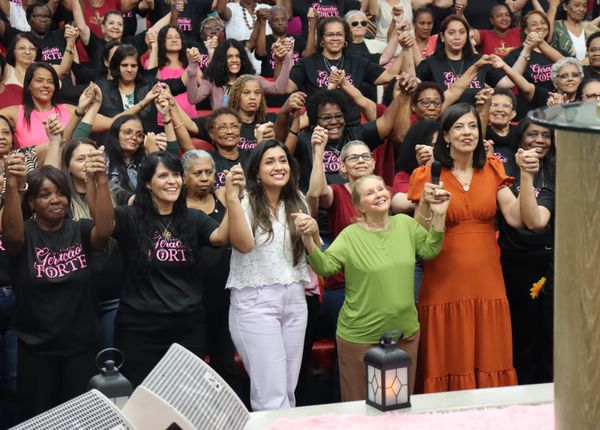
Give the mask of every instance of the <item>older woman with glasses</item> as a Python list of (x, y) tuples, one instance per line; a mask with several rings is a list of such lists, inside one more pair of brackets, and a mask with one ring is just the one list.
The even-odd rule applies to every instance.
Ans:
[(557, 102), (566, 103), (574, 101), (577, 89), (581, 83), (583, 76), (583, 69), (581, 64), (576, 58), (570, 57), (565, 57), (552, 65), (552, 80), (557, 90), (558, 95), (550, 95), (549, 104), (553, 104)]
[(591, 78), (589, 79), (585, 79), (580, 85), (577, 91), (576, 96), (576, 101), (589, 102), (600, 102), (600, 78)]

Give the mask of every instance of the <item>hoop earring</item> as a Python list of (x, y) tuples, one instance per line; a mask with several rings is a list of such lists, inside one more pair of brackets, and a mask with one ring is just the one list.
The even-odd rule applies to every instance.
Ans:
[(323, 41), (322, 43), (321, 41), (319, 45), (322, 49), (324, 46)]
[(344, 47), (347, 47), (348, 46), (348, 42), (346, 40), (344, 43)]

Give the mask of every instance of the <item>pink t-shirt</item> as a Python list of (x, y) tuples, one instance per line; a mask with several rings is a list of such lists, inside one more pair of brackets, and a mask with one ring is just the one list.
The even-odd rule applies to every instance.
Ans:
[(44, 123), (50, 115), (57, 114), (62, 125), (66, 126), (71, 118), (71, 114), (65, 105), (59, 103), (56, 107), (46, 112), (32, 111), (30, 117), (30, 127), (28, 127), (25, 118), (24, 106), (19, 104), (18, 111), (18, 115), (15, 133), (14, 134), (16, 149), (34, 146), (43, 143), (48, 142), (48, 138), (45, 129)]
[[(195, 105), (190, 104), (187, 98), (187, 93), (184, 93), (174, 96), (175, 100), (182, 109), (187, 113), (190, 118), (195, 118), (198, 116), (197, 111)], [(165, 66), (160, 69), (158, 75), (160, 79), (173, 79), (180, 78), (186, 69), (182, 67), (177, 68), (173, 68), (169, 66)], [(163, 125), (162, 116), (159, 112), (157, 121), (159, 125)]]

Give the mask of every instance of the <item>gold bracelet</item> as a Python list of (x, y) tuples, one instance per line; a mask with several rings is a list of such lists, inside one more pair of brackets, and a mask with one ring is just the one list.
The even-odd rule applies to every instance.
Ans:
[(178, 125), (173, 127), (175, 128), (173, 129), (177, 129), (183, 126), (184, 124), (183, 122)]

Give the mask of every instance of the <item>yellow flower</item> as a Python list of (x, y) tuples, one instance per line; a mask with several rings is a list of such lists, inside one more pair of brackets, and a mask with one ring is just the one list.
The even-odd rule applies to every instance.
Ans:
[(546, 282), (546, 278), (542, 277), (539, 281), (535, 282), (530, 290), (530, 297), (533, 299), (537, 298), (540, 293)]

